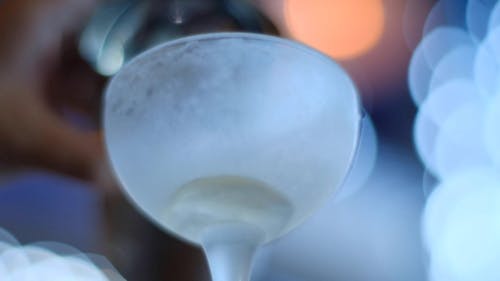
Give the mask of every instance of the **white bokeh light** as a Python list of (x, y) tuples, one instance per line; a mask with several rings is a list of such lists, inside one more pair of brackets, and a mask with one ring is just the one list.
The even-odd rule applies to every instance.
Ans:
[(435, 122), (433, 122), (429, 115), (426, 111), (420, 110), (417, 114), (415, 121), (414, 130), (414, 137), (415, 147), (420, 158), (427, 168), (432, 174), (436, 175), (436, 170), (434, 162), (434, 152), (436, 139), (439, 129)]
[(500, 228), (500, 180), (499, 175), (495, 170), (477, 168), (449, 177), (440, 184), (432, 194), (427, 203), (423, 219), (424, 230), (424, 239), (429, 251), (431, 264), (430, 275), (432, 281), (452, 280), (457, 281), (496, 281), (500, 275)]
[(448, 82), (432, 91), (427, 99), (422, 104), (416, 118), (414, 130), (415, 145), (418, 153), (422, 161), (430, 172), (437, 176), (438, 172), (436, 161), (436, 145), (437, 137), (443, 125), (454, 111), (465, 104), (477, 100), (477, 89), (472, 81), (463, 79), (456, 79)]
[(464, 44), (457, 47), (445, 55), (439, 62), (433, 72), (430, 83), (429, 91), (432, 91), (438, 87), (452, 80), (463, 79), (473, 79), (474, 75), (474, 71), (473, 71), (477, 48), (475, 44)]
[(100, 263), (103, 267), (98, 267), (85, 255), (72, 247), (60, 243), (46, 242), (39, 243), (23, 246), (18, 244), (17, 240), (7, 232), (0, 228), (0, 280), (5, 281), (121, 281), (126, 280), (107, 262), (103, 262), (104, 258), (99, 256)]
[(500, 94), (497, 94), (491, 101), (488, 105), (486, 116), (484, 131), (484, 136), (485, 144), (487, 152), (491, 155), (492, 160), (496, 166), (496, 167), (500, 169)]
[(442, 179), (457, 173), (463, 172), (471, 168), (491, 165), (491, 159), (486, 150), (483, 139), (484, 117), (485, 107), (483, 103), (479, 102), (472, 102), (463, 105), (450, 115), (450, 116), (443, 124), (436, 140), (435, 154), (436, 160), (436, 170), (438, 175)]
[(474, 72), (475, 80), (483, 96), (488, 97), (492, 96), (499, 89), (500, 77), (500, 26), (491, 31), (480, 45), (477, 54), (474, 66)]
[(421, 46), (413, 56), (409, 74), (410, 89), (414, 100), (420, 107), (415, 121), (414, 134), (416, 149), (427, 170), (424, 180), (424, 193), (430, 194), (423, 218), (423, 236), (430, 258), (429, 281), (498, 281), (500, 277), (500, 108), (500, 22), (500, 2), (489, 0), (468, 0), (465, 20), (468, 31), (455, 28), (455, 40), (449, 41), (444, 30), (440, 36), (435, 36), (436, 31), (451, 29), (447, 27), (439, 27), (439, 16), (443, 16), (443, 3), (438, 2), (429, 16), (427, 24), (435, 23), (434, 30), (422, 41)]

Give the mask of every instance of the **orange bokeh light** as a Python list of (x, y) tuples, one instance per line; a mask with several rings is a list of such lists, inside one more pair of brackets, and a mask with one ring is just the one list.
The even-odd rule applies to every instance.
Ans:
[(309, 45), (339, 60), (348, 60), (359, 56), (365, 53), (375, 46), (382, 35), (384, 28), (384, 7), (381, 0), (287, 0), (284, 2), (285, 22), (286, 28), (290, 37)]

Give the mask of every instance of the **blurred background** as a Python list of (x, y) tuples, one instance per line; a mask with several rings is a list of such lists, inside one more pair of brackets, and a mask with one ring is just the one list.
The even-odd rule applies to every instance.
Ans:
[(428, 259), (422, 243), (420, 221), (427, 194), (424, 183), (434, 180), (424, 170), (415, 152), (413, 141), (413, 126), (416, 110), (410, 95), (407, 80), (410, 57), (424, 35), (439, 25), (463, 26), (467, 0), (439, 0), (440, 10), (435, 12), (433, 0), (128, 0), (2, 0), (0, 4), (0, 227), (7, 229), (22, 242), (51, 240), (69, 244), (82, 250), (105, 255), (127, 280), (160, 280), (193, 281), (210, 280), (205, 259), (200, 250), (164, 233), (148, 222), (124, 199), (108, 165), (102, 141), (101, 120), (101, 97), (107, 81), (125, 63), (140, 52), (157, 44), (187, 35), (220, 31), (243, 31), (269, 34), (297, 40), (320, 50), (339, 62), (355, 81), (368, 116), (364, 126), (362, 144), (353, 171), (337, 196), (333, 196), (308, 222), (290, 234), (264, 248), (256, 259), (253, 280), (376, 281), (426, 280)]

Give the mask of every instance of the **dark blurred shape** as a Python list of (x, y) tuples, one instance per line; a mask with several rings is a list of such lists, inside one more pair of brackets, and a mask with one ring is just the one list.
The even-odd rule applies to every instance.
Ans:
[(274, 27), (249, 1), (243, 0), (152, 0), (148, 1), (128, 0), (110, 0), (102, 3), (98, 8), (82, 35), (80, 46), (81, 53), (95, 68), (98, 72), (104, 75), (111, 75), (117, 72), (124, 63), (137, 54), (159, 43), (188, 35), (211, 32), (224, 31), (274, 32)]
[(71, 36), (85, 20), (95, 0), (67, 1), (36, 1), (20, 0), (3, 2), (0, 8), (0, 164), (10, 170), (28, 166), (52, 170), (88, 180), (93, 180), (96, 166), (102, 157), (99, 135), (94, 131), (97, 126), (97, 110), (99, 102), (99, 93), (104, 81), (92, 71), (76, 53), (71, 51)]

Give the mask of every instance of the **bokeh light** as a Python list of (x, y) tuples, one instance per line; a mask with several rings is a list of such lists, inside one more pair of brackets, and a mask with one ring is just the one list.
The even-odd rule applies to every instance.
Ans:
[(486, 149), (493, 161), (496, 167), (500, 169), (500, 94), (496, 93), (498, 94), (490, 101), (486, 114), (485, 127), (484, 126), (485, 132), (484, 137)]
[(482, 169), (478, 168), (449, 177), (438, 186), (429, 199), (424, 214), (424, 239), (429, 251), (431, 264), (430, 273), (431, 281), (453, 280), (468, 281), (484, 280), (489, 281), (497, 280), (500, 275), (500, 229), (500, 179), (497, 172), (489, 169)]
[(431, 91), (427, 99), (421, 104), (420, 111), (424, 114), (428, 114), (434, 123), (441, 127), (451, 115), (463, 105), (479, 100), (477, 96), (478, 91), (473, 81), (466, 79), (454, 79), (442, 85)]
[(439, 127), (432, 120), (429, 115), (426, 111), (420, 110), (417, 114), (415, 121), (414, 130), (414, 137), (415, 147), (419, 156), (421, 160), (425, 165), (429, 172), (436, 176), (436, 172), (434, 156), (435, 144), (437, 135), (439, 131)]
[(352, 0), (348, 1), (340, 0), (312, 0), (308, 1), (298, 0), (287, 0), (284, 4), (285, 21), (287, 29), (291, 36), (296, 39), (314, 47), (335, 58), (341, 60), (346, 60), (363, 55), (377, 44), (384, 30), (384, 7), (381, 0)]
[[(4, 230), (0, 229), (0, 280), (5, 281), (65, 281), (69, 280), (76, 281), (121, 281), (125, 280), (109, 263), (103, 268), (97, 267), (86, 255), (71, 247), (60, 243), (48, 242), (38, 243), (24, 246), (20, 245), (14, 237)], [(99, 260), (106, 260), (102, 256)]]
[(469, 44), (465, 45), (461, 45), (446, 54), (439, 62), (433, 72), (430, 83), (429, 91), (432, 91), (438, 87), (452, 80), (459, 79), (473, 79), (474, 75), (474, 65), (477, 49), (476, 45)]
[(445, 178), (454, 174), (466, 171), (475, 167), (488, 166), (492, 165), (491, 159), (486, 150), (482, 136), (483, 137), (485, 105), (478, 101), (467, 103), (454, 111), (444, 123), (437, 137), (435, 151), (437, 173), (441, 178)]
[(488, 20), (492, 11), (494, 7), (498, 0), (468, 0), (466, 11), (466, 22), (468, 30), (475, 39), (479, 41), (483, 39), (487, 33), (489, 24)]
[(423, 30), (423, 34), (426, 35), (432, 32), (437, 27), (446, 25), (446, 16), (444, 12), (445, 6), (444, 8), (444, 3), (441, 1), (437, 1), (437, 2), (432, 8), (430, 11), (424, 24)]
[(491, 11), (488, 23), (488, 31), (490, 32), (497, 27), (500, 26), (500, 2), (496, 1), (496, 3), (492, 11)]
[(500, 99), (498, 93), (500, 89), (500, 25), (500, 4), (493, 1), (469, 0), (465, 14), (466, 26), (456, 25), (450, 28), (449, 19), (442, 19), (451, 12), (444, 1), (438, 2), (427, 21), (428, 29), (435, 28), (422, 41), (412, 59), (409, 77), (409, 83), (415, 103), (420, 106), (414, 129), (417, 152), (428, 170), (427, 179), (433, 174), (437, 180), (424, 182), (424, 192), (432, 191), (427, 203), (423, 219), (423, 233), (430, 259), (429, 274), (430, 281), (449, 281), (498, 280), (500, 259), (500, 175), (498, 171), (500, 160)]
[(425, 35), (442, 26), (446, 26), (460, 28), (466, 28), (466, 8), (468, 0), (440, 0), (438, 1), (434, 1), (435, 3), (433, 7), (429, 13), (426, 21), (424, 25), (423, 33)]
[(474, 76), (477, 84), (483, 96), (488, 97), (496, 93), (500, 88), (500, 27), (497, 27), (489, 32), (489, 33), (483, 42), (479, 46), (474, 66)]
[(434, 70), (442, 59), (451, 51), (459, 46), (472, 44), (472, 40), (468, 33), (462, 29), (451, 27), (439, 27), (428, 34), (417, 47), (410, 62), (409, 73), (409, 85), (412, 97), (414, 101), (417, 105), (420, 105), (426, 97), (428, 93), (430, 84)]
[(436, 164), (436, 143), (438, 135), (442, 129), (443, 125), (452, 114), (459, 108), (472, 101), (477, 100), (477, 90), (474, 83), (470, 80), (462, 79), (458, 79), (450, 81), (430, 92), (429, 96), (421, 105), (416, 118), (414, 130), (416, 149), (422, 161), (430, 172), (436, 176), (439, 176)]

